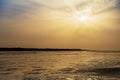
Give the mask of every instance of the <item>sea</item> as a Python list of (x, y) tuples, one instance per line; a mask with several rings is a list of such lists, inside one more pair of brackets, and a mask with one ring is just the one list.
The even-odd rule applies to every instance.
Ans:
[(0, 80), (120, 80), (120, 52), (101, 52), (83, 51), (1, 51), (0, 54)]

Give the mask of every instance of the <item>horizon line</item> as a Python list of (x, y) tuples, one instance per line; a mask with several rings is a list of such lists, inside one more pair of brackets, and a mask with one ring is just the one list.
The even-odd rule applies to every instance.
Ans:
[(97, 50), (89, 49), (75, 48), (32, 48), (18, 47), (0, 47), (0, 51), (85, 51), (98, 52), (120, 52), (120, 50)]

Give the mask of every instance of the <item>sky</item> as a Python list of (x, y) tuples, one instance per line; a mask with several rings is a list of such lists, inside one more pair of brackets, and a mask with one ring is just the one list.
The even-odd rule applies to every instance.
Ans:
[(112, 50), (120, 50), (120, 14), (119, 16), (120, 10), (120, 0), (0, 0), (0, 47), (25, 47), (30, 48), (28, 47), (37, 48), (80, 48), (85, 49)]

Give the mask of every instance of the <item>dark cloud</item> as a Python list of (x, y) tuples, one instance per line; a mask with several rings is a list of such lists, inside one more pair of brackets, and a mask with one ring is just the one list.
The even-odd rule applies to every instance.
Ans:
[(4, 0), (0, 0), (0, 14), (1, 16), (4, 9), (5, 1)]
[(120, 9), (120, 0), (117, 0), (117, 8)]
[(11, 2), (4, 0), (0, 0), (0, 17), (8, 17), (19, 16), (24, 14), (27, 13), (32, 14), (29, 12), (32, 12), (36, 9), (42, 6), (43, 6), (43, 5), (34, 1), (26, 1), (22, 0), (17, 2), (11, 1)]
[(4, 1), (2, 0), (0, 0), (0, 13), (1, 11), (2, 10)]

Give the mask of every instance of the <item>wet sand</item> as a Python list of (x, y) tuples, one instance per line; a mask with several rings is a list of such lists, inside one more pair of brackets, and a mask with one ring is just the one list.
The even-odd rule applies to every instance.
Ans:
[(83, 51), (79, 52), (75, 51), (71, 51), (59, 52), (60, 51), (52, 52), (47, 52), (43, 51), (39, 52), (33, 52), (28, 51), (24, 52), (0, 52), (0, 80), (120, 80), (120, 54), (119, 52), (115, 53), (113, 52), (109, 53), (97, 52), (91, 52)]

